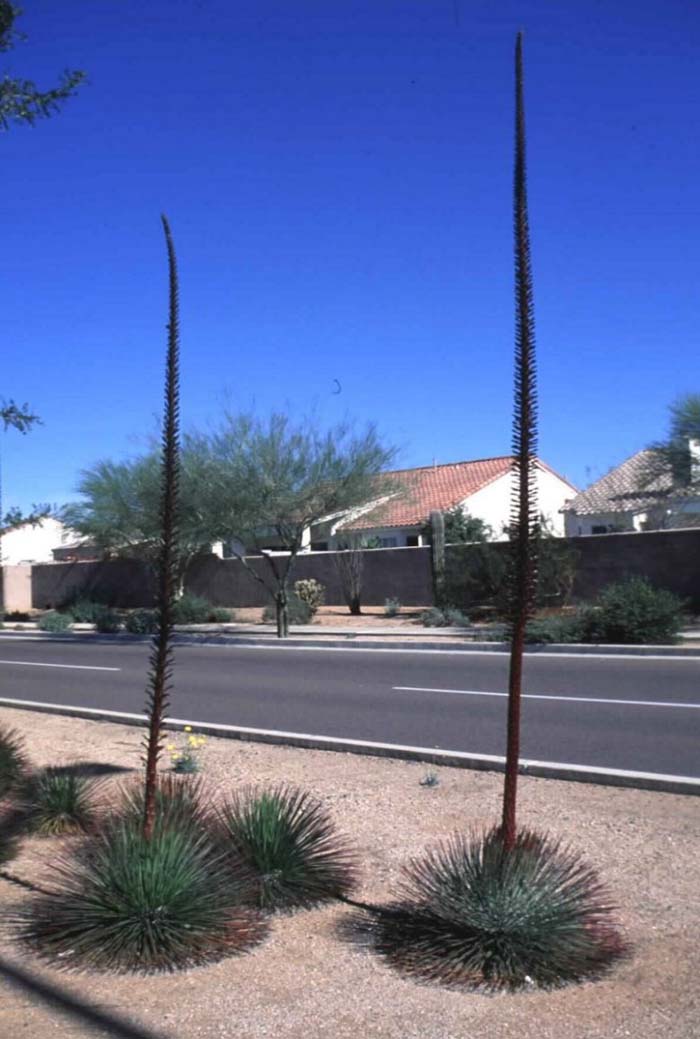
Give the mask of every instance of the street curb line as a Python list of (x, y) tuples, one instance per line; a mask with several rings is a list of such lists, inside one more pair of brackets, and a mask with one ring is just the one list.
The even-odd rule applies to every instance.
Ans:
[[(296, 634), (280, 641), (271, 635), (263, 637), (226, 635), (203, 634), (199, 636), (183, 633), (175, 633), (175, 645), (192, 645), (204, 647), (243, 646), (282, 649), (345, 649), (399, 651), (403, 652), (488, 653), (506, 654), (510, 652), (510, 644), (501, 642), (486, 642), (446, 643), (407, 641), (380, 641), (384, 636), (360, 639), (353, 636), (323, 640)], [(685, 647), (663, 645), (585, 644), (541, 644), (525, 646), (525, 656), (624, 657), (637, 657), (700, 660), (700, 647), (691, 646)], [(121, 633), (112, 635), (92, 632), (57, 633), (0, 631), (0, 639), (25, 641), (83, 642), (138, 643), (151, 641), (152, 636)]]
[[(275, 730), (268, 730), (166, 717), (164, 726), (172, 730), (184, 730), (187, 725), (199, 733), (216, 737), (312, 749), (425, 762), (431, 764), (474, 770), (501, 772), (505, 771), (505, 758), (497, 756), (340, 738)], [(700, 778), (601, 768), (571, 764), (521, 759), (519, 769), (521, 775), (680, 794), (700, 795)], [(52, 704), (0, 697), (0, 706), (37, 712), (145, 727), (146, 715), (84, 707)]]

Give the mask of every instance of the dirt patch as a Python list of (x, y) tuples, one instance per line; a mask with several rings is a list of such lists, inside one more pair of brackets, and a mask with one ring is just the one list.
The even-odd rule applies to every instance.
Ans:
[[(504, 996), (470, 995), (403, 979), (367, 953), (361, 953), (338, 939), (337, 926), (347, 910), (332, 907), (275, 919), (269, 940), (251, 954), (188, 973), (144, 978), (64, 974), (38, 966), (8, 941), (1, 942), (0, 955), (65, 989), (86, 1004), (123, 1015), (169, 1039), (257, 1039), (274, 1036), (278, 1039), (506, 1039), (515, 1035), (545, 1039), (695, 1039), (700, 1033), (700, 1006), (697, 981), (697, 937), (700, 926), (700, 889), (697, 860), (700, 825), (699, 801), (691, 797), (525, 778), (521, 780), (521, 822), (556, 833), (582, 850), (599, 867), (617, 902), (635, 954), (604, 980), (551, 992)], [(403, 861), (433, 840), (455, 830), (488, 824), (498, 815), (502, 779), (498, 775), (442, 768), (436, 788), (419, 786), (427, 767), (420, 764), (209, 738), (204, 752), (204, 771), (215, 796), (241, 783), (285, 780), (303, 785), (327, 803), (343, 830), (351, 835), (362, 856), (364, 878), (359, 897), (385, 899)], [(88, 761), (119, 769), (139, 767), (143, 731), (135, 728), (4, 709), (2, 721), (24, 732), (36, 764)], [(42, 1039), (48, 1034), (79, 1039), (107, 1034), (47, 1007), (41, 1000), (2, 981), (0, 988), (2, 1035)], [(30, 839), (10, 867), (12, 872), (40, 883), (49, 880), (57, 843)], [(0, 879), (0, 908), (27, 897), (15, 886)], [(107, 784), (123, 782), (117, 772)]]
[[(345, 606), (321, 606), (311, 622), (320, 627), (346, 628), (350, 630), (392, 627), (399, 630), (420, 625), (420, 616), (427, 607), (404, 607), (398, 615), (393, 617), (386, 616), (382, 606), (364, 606), (360, 616), (352, 616)], [(263, 624), (262, 616), (263, 608), (235, 608), (236, 623)], [(274, 627), (269, 621), (267, 626)]]

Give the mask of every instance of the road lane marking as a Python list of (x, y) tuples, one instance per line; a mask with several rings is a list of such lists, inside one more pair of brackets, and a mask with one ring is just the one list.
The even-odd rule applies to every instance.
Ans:
[[(622, 699), (534, 694), (522, 694), (523, 699), (550, 700), (570, 702), (598, 703), (643, 706), (700, 709), (700, 703), (685, 703), (665, 701), (642, 701)], [(396, 691), (429, 692), (457, 695), (494, 697), (507, 698), (509, 693), (489, 691), (474, 691), (442, 688), (394, 686), (391, 688)]]
[(121, 671), (120, 667), (91, 666), (85, 665), (75, 665), (59, 663), (37, 662), (14, 660), (0, 660), (0, 664), (20, 666), (42, 667), (53, 668), (70, 669), (96, 671), (115, 672)]

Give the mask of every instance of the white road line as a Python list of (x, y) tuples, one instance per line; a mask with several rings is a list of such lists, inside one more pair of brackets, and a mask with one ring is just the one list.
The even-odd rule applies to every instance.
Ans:
[[(523, 699), (550, 700), (569, 702), (577, 702), (658, 707), (700, 709), (700, 703), (685, 703), (665, 701), (643, 701), (620, 699), (551, 695), (539, 694), (523, 694)], [(507, 698), (508, 694), (503, 692), (483, 691), (474, 691), (440, 688), (395, 686), (391, 688), (396, 691), (427, 692), (469, 696), (479, 696)]]
[(114, 672), (121, 671), (121, 668), (115, 667), (94, 666), (82, 665), (74, 665), (58, 663), (34, 662), (15, 660), (0, 660), (0, 664), (19, 666), (24, 666), (54, 668), (95, 671)]

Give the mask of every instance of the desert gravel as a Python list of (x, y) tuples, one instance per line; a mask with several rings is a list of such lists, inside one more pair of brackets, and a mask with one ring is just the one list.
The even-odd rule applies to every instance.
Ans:
[[(506, 995), (474, 995), (403, 979), (371, 955), (340, 941), (336, 927), (348, 910), (333, 906), (275, 919), (269, 939), (252, 953), (187, 973), (142, 978), (61, 972), (38, 966), (5, 937), (0, 945), (0, 1036), (27, 1039), (86, 1039), (109, 1035), (5, 981), (1, 961), (15, 963), (61, 987), (78, 1001), (127, 1018), (150, 1034), (171, 1039), (327, 1039), (535, 1039), (697, 1039), (700, 1035), (699, 935), (700, 931), (700, 800), (692, 797), (525, 778), (520, 782), (520, 822), (555, 833), (582, 850), (599, 867), (614, 896), (635, 953), (603, 980), (554, 991)], [(386, 898), (402, 862), (429, 842), (456, 830), (489, 824), (498, 818), (502, 778), (495, 774), (440, 768), (437, 787), (419, 785), (428, 767), (421, 764), (209, 738), (203, 754), (204, 773), (215, 795), (239, 784), (281, 780), (302, 785), (323, 800), (360, 850), (364, 880), (358, 896), (368, 899)], [(62, 764), (79, 760), (135, 770), (139, 768), (142, 729), (3, 709), (0, 719), (25, 734), (35, 764)], [(31, 839), (7, 869), (38, 884), (51, 879), (50, 861), (60, 848), (55, 841)], [(4, 912), (27, 896), (18, 886), (0, 877), (0, 902)], [(106, 782), (118, 784), (123, 779), (117, 774)]]

